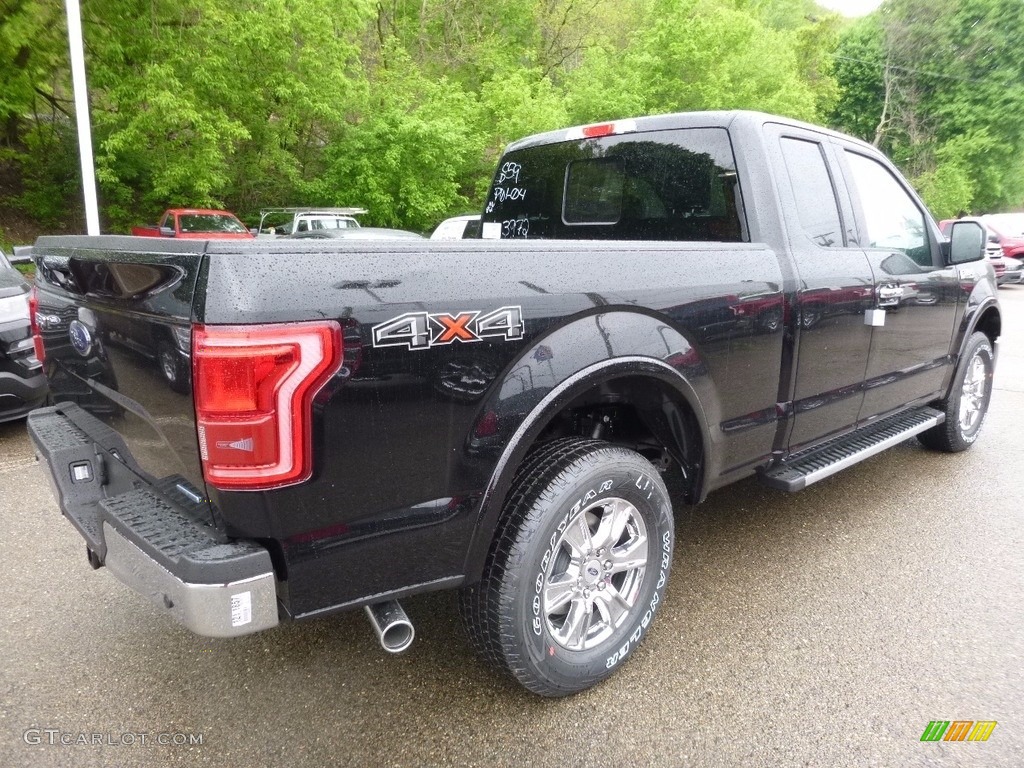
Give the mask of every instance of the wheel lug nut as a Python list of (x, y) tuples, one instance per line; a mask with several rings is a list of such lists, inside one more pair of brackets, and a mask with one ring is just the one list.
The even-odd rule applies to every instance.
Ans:
[(610, 560), (604, 562), (604, 567), (606, 570), (610, 570), (612, 566), (612, 564)]

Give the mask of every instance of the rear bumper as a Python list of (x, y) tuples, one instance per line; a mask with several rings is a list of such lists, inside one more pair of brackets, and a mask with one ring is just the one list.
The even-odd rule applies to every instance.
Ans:
[(174, 489), (182, 485), (175, 477), (157, 487), (144, 481), (119, 435), (74, 404), (65, 403), (31, 412), (26, 426), (62, 512), (85, 539), (92, 565), (104, 565), (123, 583), (145, 597), (195, 633), (211, 637), (230, 637), (254, 633), (275, 626), (279, 620), (275, 577), (268, 551), (254, 541), (227, 540), (189, 507), (189, 498)]

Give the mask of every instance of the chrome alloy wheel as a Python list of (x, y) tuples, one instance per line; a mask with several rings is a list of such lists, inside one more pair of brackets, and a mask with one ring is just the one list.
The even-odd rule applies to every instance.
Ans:
[(559, 645), (568, 650), (585, 651), (600, 645), (629, 618), (640, 594), (651, 549), (646, 526), (637, 508), (623, 498), (607, 497), (585, 508), (569, 521), (553, 548), (543, 581), (542, 609), (548, 632)]
[(976, 353), (969, 363), (969, 367), (963, 382), (959, 407), (959, 422), (961, 431), (965, 434), (969, 434), (979, 423), (984, 413), (987, 384), (987, 370), (983, 359), (980, 354)]

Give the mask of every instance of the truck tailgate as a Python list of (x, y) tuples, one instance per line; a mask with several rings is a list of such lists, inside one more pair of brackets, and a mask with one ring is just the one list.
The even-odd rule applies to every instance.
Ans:
[(121, 435), (133, 462), (147, 483), (175, 486), (209, 516), (209, 506), (200, 467), (191, 386), (190, 340), (193, 297), (206, 243), (159, 240), (159, 251), (147, 240), (125, 237), (88, 238), (40, 238), (35, 248), (38, 300), (37, 322), (45, 351), (45, 365), (54, 403), (73, 402)]

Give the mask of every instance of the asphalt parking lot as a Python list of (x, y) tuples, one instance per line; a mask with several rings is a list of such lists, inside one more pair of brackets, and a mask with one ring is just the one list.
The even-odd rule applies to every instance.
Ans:
[[(665, 606), (642, 647), (612, 680), (579, 696), (554, 702), (534, 697), (478, 664), (463, 637), (452, 594), (433, 594), (403, 601), (418, 631), (412, 650), (398, 658), (381, 652), (362, 611), (321, 618), (237, 640), (215, 641), (194, 636), (166, 619), (106, 573), (88, 569), (83, 541), (59, 513), (29, 446), (23, 422), (0, 425), (0, 766), (307, 765), (412, 766), (1021, 766), (1024, 747), (1024, 462), (1024, 285), (1000, 290), (1005, 315), (993, 400), (985, 433), (971, 451), (958, 457), (931, 453), (911, 441), (793, 496), (767, 489), (749, 480), (716, 493), (702, 506), (677, 512), (677, 548)], [(987, 742), (920, 742), (924, 728), (933, 720), (998, 721)]]

